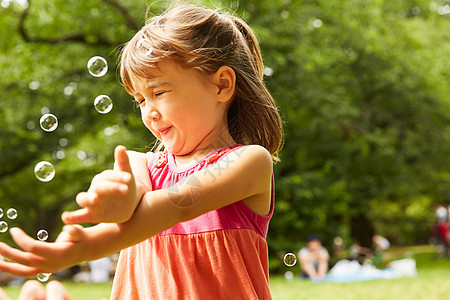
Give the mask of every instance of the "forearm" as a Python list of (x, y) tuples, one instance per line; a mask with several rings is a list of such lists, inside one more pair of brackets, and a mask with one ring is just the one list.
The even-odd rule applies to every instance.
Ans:
[(90, 260), (109, 255), (136, 244), (159, 233), (160, 232), (171, 227), (180, 222), (178, 214), (167, 199), (167, 190), (159, 190), (146, 194), (139, 204), (130, 220), (124, 223), (117, 224), (115, 223), (103, 223), (84, 229), (89, 237), (89, 247), (92, 249), (85, 260)]
[(326, 260), (322, 260), (324, 261), (319, 261), (318, 266), (318, 276), (323, 277), (327, 273), (328, 267), (328, 261)]

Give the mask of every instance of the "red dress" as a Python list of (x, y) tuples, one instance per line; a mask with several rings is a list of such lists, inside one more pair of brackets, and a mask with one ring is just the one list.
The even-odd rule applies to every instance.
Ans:
[[(189, 221), (182, 222), (169, 229), (138, 244), (121, 251), (114, 281), (111, 299), (184, 299), (230, 299), (234, 300), (247, 299), (272, 299), (269, 288), (268, 265), (268, 252), (266, 238), (269, 222), (273, 213), (274, 197), (272, 181), (272, 200), (270, 212), (267, 216), (262, 216), (254, 212), (241, 201), (236, 202), (222, 208), (208, 212)], [(232, 151), (242, 146), (234, 146), (219, 149), (209, 154), (189, 168), (181, 169), (177, 168), (172, 154), (164, 152), (156, 154), (150, 153), (149, 166), (150, 177), (154, 190), (168, 188), (186, 176), (213, 165), (219, 159), (232, 164), (236, 156)], [(189, 205), (189, 198), (179, 205)], [(195, 190), (195, 183), (191, 186)]]

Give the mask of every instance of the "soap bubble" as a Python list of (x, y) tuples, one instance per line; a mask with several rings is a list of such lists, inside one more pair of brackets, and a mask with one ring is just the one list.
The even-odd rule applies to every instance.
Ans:
[(0, 207), (0, 218), (4, 217), (3, 216), (3, 211)]
[(61, 138), (59, 141), (59, 145), (62, 147), (66, 147), (68, 145), (69, 141), (69, 140), (65, 138)]
[(4, 221), (0, 221), (0, 233), (3, 233), (7, 231), (8, 229), (8, 224)]
[(36, 90), (40, 87), (40, 83), (37, 81), (31, 81), (29, 84), (29, 88), (32, 90)]
[(106, 95), (100, 95), (95, 98), (94, 105), (95, 108), (99, 113), (104, 114), (108, 113), (112, 110), (113, 106), (113, 103), (110, 97)]
[(95, 56), (91, 58), (90, 58), (87, 64), (87, 68), (90, 74), (95, 77), (101, 77), (105, 75), (107, 73), (108, 69), (107, 61), (102, 57), (100, 56)]
[(47, 240), (48, 236), (48, 232), (46, 230), (42, 229), (40, 230), (39, 230), (37, 234), (37, 238), (42, 241), (43, 241)]
[(41, 113), (44, 114), (46, 114), (50, 112), (50, 109), (48, 107), (44, 106), (41, 108)]
[(323, 23), (322, 20), (318, 19), (315, 19), (312, 23), (313, 27), (318, 28), (322, 27)]
[(52, 114), (48, 113), (45, 113), (40, 119), (40, 126), (44, 131), (49, 132), (53, 131), (57, 128), (58, 124), (58, 120), (56, 116)]
[(273, 75), (274, 74), (274, 70), (271, 68), (267, 66), (265, 66), (263, 70), (263, 72), (265, 76), (269, 76), (269, 77)]
[(291, 280), (294, 279), (294, 273), (291, 271), (286, 271), (284, 274), (284, 278), (287, 280)]
[(49, 277), (50, 279), (51, 273), (38, 273), (36, 277), (40, 282), (44, 282), (48, 281)]
[(136, 47), (138, 50), (144, 52), (145, 50), (145, 55), (149, 55), (151, 54), (153, 50), (153, 46), (150, 40), (145, 38), (141, 39), (137, 42)]
[(47, 182), (51, 181), (54, 177), (55, 175), (55, 171), (54, 166), (50, 163), (46, 161), (42, 161), (38, 163), (37, 163), (34, 169), (34, 172), (37, 179), (43, 182)]
[(16, 209), (12, 208), (10, 208), (7, 210), (7, 214), (8, 218), (14, 220), (12, 219), (16, 219), (18, 214)]
[(296, 255), (292, 253), (288, 253), (284, 256), (283, 260), (285, 265), (289, 267), (291, 267), (295, 265), (297, 261)]

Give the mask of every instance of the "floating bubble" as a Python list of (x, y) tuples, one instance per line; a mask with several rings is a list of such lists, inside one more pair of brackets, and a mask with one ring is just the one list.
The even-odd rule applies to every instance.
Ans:
[(55, 154), (54, 152), (54, 156), (57, 158), (55, 159), (60, 159), (60, 160), (65, 158), (65, 151), (62, 150), (58, 150), (58, 152), (57, 150)]
[(0, 233), (3, 233), (7, 231), (8, 229), (8, 224), (4, 221), (0, 221)]
[(31, 81), (29, 84), (29, 88), (32, 90), (36, 90), (40, 87), (40, 83), (37, 81)]
[(289, 267), (291, 267), (295, 265), (297, 261), (296, 255), (292, 253), (288, 253), (284, 256), (283, 260), (285, 265)]
[(38, 163), (37, 163), (34, 169), (34, 172), (37, 179), (43, 182), (47, 182), (51, 181), (54, 177), (55, 175), (55, 171), (54, 166), (50, 163), (46, 161), (42, 161)]
[(322, 20), (318, 19), (315, 19), (312, 23), (313, 27), (318, 28), (322, 27), (323, 23)]
[(61, 138), (59, 141), (59, 145), (62, 147), (66, 147), (68, 145), (69, 141), (69, 140), (65, 138)]
[(3, 216), (3, 211), (0, 207), (0, 218), (4, 217)]
[(47, 282), (51, 275), (51, 273), (38, 273), (36, 277), (40, 282)]
[(145, 55), (149, 55), (152, 53), (153, 49), (153, 45), (149, 39), (144, 38), (142, 39), (141, 39), (137, 42), (136, 47), (139, 50), (143, 52), (144, 51), (145, 51)]
[(30, 122), (29, 120), (26, 124), (27, 129), (30, 130), (34, 130), (35, 128), (36, 127), (34, 122), (30, 120)]
[(72, 95), (74, 88), (70, 86), (66, 86), (64, 89), (64, 93), (67, 97), (68, 96)]
[(42, 114), (46, 114), (50, 112), (49, 108), (45, 106), (44, 106), (41, 108), (41, 112)]
[(113, 103), (110, 97), (106, 95), (100, 95), (96, 97), (94, 101), (94, 106), (97, 111), (102, 114), (104, 114), (108, 113), (112, 110), (113, 106)]
[(7, 217), (12, 220), (17, 218), (18, 212), (17, 214), (17, 210), (13, 208), (9, 208), (7, 211)]
[(64, 126), (64, 130), (67, 132), (71, 132), (73, 129), (73, 125), (69, 123), (66, 123)]
[(274, 70), (272, 68), (265, 66), (263, 70), (263, 72), (265, 76), (269, 76), (269, 77), (273, 75), (274, 74)]
[(79, 150), (76, 155), (78, 156), (76, 157), (80, 160), (85, 160), (88, 156), (86, 152), (82, 150)]
[(286, 271), (284, 274), (284, 278), (287, 280), (291, 280), (294, 279), (294, 273), (291, 271)]
[(37, 234), (37, 238), (42, 241), (43, 241), (47, 240), (48, 236), (48, 232), (46, 230), (42, 229), (40, 230), (39, 230)]
[(45, 113), (40, 119), (40, 126), (44, 131), (49, 132), (53, 131), (57, 128), (58, 124), (58, 120), (56, 116), (52, 114), (48, 113)]
[(95, 77), (101, 77), (105, 75), (107, 73), (108, 69), (107, 61), (102, 57), (100, 56), (95, 56), (91, 58), (90, 58), (87, 64), (87, 68), (90, 74)]

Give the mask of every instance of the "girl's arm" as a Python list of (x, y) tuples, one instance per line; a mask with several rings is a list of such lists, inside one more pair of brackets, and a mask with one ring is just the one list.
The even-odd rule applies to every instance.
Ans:
[(76, 211), (63, 213), (62, 218), (66, 224), (112, 222), (121, 223), (129, 220), (142, 197), (144, 193), (152, 189), (147, 166), (147, 159), (145, 154), (132, 151), (126, 151), (125, 146), (118, 146), (115, 150), (115, 161), (114, 170), (106, 170), (96, 175), (93, 179), (90, 187), (87, 192), (82, 192), (77, 195), (76, 201), (82, 208)]
[(269, 213), (271, 203), (272, 183), (272, 159), (267, 150), (259, 146), (245, 146), (228, 154), (230, 160), (222, 159), (210, 166), (187, 177), (170, 188), (149, 192), (145, 194), (131, 219), (127, 223), (119, 224), (121, 237), (116, 247), (121, 248), (130, 246), (171, 227), (180, 222), (190, 220), (205, 213), (225, 206), (238, 201), (242, 200), (254, 211), (264, 215)]
[(66, 226), (55, 243), (47, 243), (34, 240), (19, 230), (10, 230), (15, 242), (25, 251), (11, 248), (5, 244), (0, 243), (0, 254), (17, 263), (0, 262), (0, 270), (20, 276), (29, 276), (41, 272), (53, 272), (80, 262), (94, 259), (111, 254), (140, 242), (180, 222), (192, 219), (204, 213), (227, 205), (242, 199), (252, 210), (268, 213), (270, 208), (271, 194), (272, 160), (270, 154), (263, 148), (259, 146), (245, 146), (228, 154), (232, 160), (221, 159), (213, 165), (190, 176), (166, 190), (147, 192), (139, 203), (131, 219), (122, 224), (104, 223), (88, 228), (81, 228), (75, 225)]

